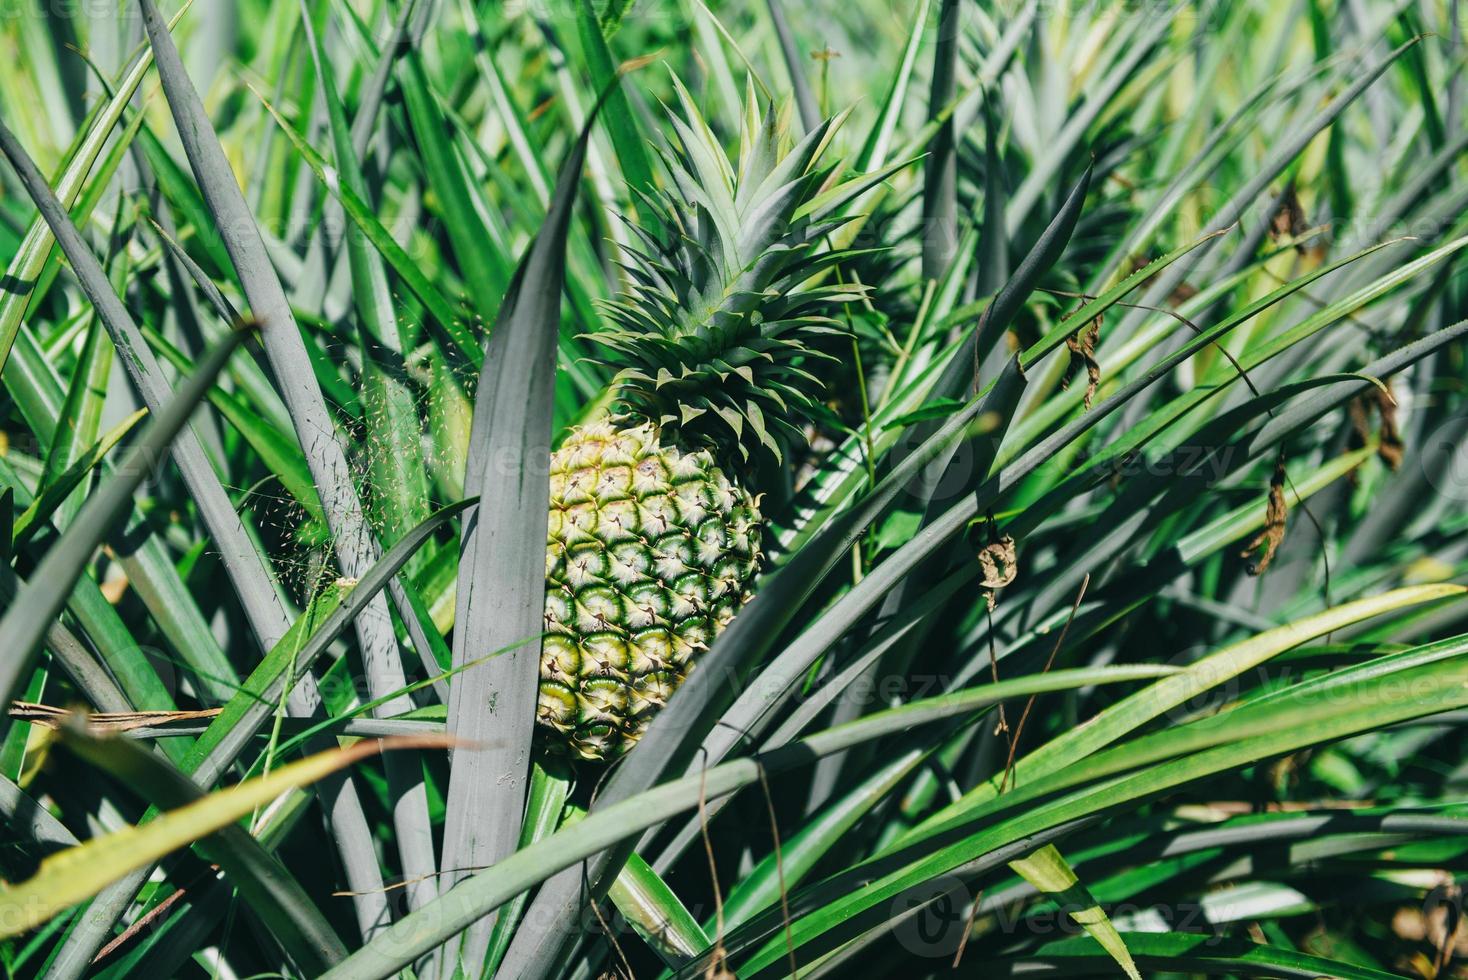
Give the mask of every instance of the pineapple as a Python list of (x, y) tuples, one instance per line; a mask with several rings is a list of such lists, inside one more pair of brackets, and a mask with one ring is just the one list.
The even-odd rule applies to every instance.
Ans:
[(639, 244), (627, 250), (628, 292), (608, 306), (610, 327), (591, 336), (617, 368), (613, 414), (575, 429), (552, 457), (544, 639), (537, 718), (549, 749), (586, 760), (609, 760), (629, 749), (695, 664), (699, 655), (749, 598), (760, 563), (761, 515), (753, 477), (800, 440), (822, 390), (813, 368), (829, 356), (816, 349), (826, 335), (840, 332), (829, 311), (860, 296), (852, 287), (819, 283), (823, 273), (849, 253), (829, 248), (827, 236), (845, 221), (833, 213), (878, 178), (869, 174), (832, 186), (835, 168), (819, 162), (840, 120), (830, 120), (796, 141), (789, 132), (788, 112), (760, 111), (751, 91), (742, 114), (740, 152), (732, 163), (676, 79), (683, 115), (672, 114), (677, 144), (662, 157), (669, 184), (664, 199), (645, 199), (660, 228), (632, 228)]

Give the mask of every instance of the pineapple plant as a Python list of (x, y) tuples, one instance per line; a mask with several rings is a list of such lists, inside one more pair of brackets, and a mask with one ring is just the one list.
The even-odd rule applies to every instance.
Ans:
[[(747, 976), (1115, 973), (1446, 977), (1464, 874), (1461, 736), (1468, 695), (1468, 532), (1458, 451), (1468, 424), (1468, 232), (1463, 101), (1451, 3), (1163, 4), (631, 4), (137, 2), (144, 21), (16, 0), (0, 68), (0, 546), (0, 675), (11, 708), (0, 734), (0, 948), (7, 976), (45, 978)], [(560, 439), (553, 467), (501, 467)], [(224, 345), (239, 318), (259, 324), (247, 354)]]
[[(638, 228), (624, 266), (630, 284), (623, 297), (607, 304), (612, 326), (592, 336), (617, 370), (612, 414), (575, 428), (551, 460), (545, 623), (537, 718), (549, 748), (589, 761), (605, 761), (629, 750), (711, 641), (748, 599), (761, 561), (758, 474), (804, 439), (822, 391), (820, 342), (839, 327), (829, 312), (857, 295), (846, 286), (810, 284), (848, 252), (825, 246), (826, 236), (842, 223), (817, 196), (837, 171), (821, 159), (840, 117), (795, 139), (788, 110), (761, 109), (752, 89), (746, 97), (737, 160), (730, 161), (683, 86), (677, 85), (684, 117), (673, 117), (676, 145), (662, 156), (669, 183), (663, 199), (645, 201), (659, 228)], [(858, 178), (844, 187), (853, 192), (866, 183)]]

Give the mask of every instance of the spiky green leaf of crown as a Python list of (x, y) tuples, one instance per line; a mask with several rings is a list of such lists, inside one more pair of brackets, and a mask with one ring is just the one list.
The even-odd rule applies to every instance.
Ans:
[(839, 305), (861, 298), (861, 291), (829, 273), (850, 251), (830, 248), (829, 235), (850, 219), (839, 211), (884, 175), (860, 175), (838, 184), (835, 165), (820, 162), (843, 117), (832, 118), (797, 140), (791, 135), (788, 111), (761, 110), (751, 87), (745, 103), (737, 163), (733, 164), (681, 84), (673, 79), (683, 113), (669, 112), (676, 137), (671, 150), (661, 154), (669, 183), (664, 195), (645, 199), (661, 228), (633, 227), (640, 244), (627, 247), (629, 290), (607, 306), (612, 325), (591, 338), (612, 352), (621, 410), (656, 423), (667, 440), (743, 460), (762, 447), (779, 459), (784, 449), (804, 438), (802, 426), (819, 403), (822, 386), (813, 362), (831, 356), (819, 349), (821, 339), (845, 332), (832, 314)]

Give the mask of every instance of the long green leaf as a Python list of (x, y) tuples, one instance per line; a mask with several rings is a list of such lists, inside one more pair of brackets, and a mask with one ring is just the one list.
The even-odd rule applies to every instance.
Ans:
[[(568, 233), (591, 131), (590, 120), (562, 166), (545, 226), (532, 242), (514, 278), (494, 328), (478, 387), (470, 438), (466, 489), (485, 501), (464, 519), (452, 661), (459, 670), (486, 651), (514, 647), (510, 652), (455, 678), (448, 703), (448, 731), (457, 738), (487, 746), (479, 751), (455, 751), (450, 775), (442, 864), (457, 881), (466, 869), (491, 864), (514, 852), (519, 836), (530, 762), (544, 603), (544, 555), (549, 493), (548, 460), (554, 408), (553, 386)], [(492, 921), (485, 921), (465, 936), (459, 962), (471, 973), (478, 972), (488, 949)], [(508, 465), (517, 471), (513, 480), (500, 469)]]
[(1106, 913), (1091, 895), (1054, 845), (1047, 845), (1032, 854), (1010, 863), (1010, 868), (1042, 892), (1055, 898), (1067, 911), (1122, 969), (1131, 980), (1141, 980), (1137, 967), (1124, 941)]

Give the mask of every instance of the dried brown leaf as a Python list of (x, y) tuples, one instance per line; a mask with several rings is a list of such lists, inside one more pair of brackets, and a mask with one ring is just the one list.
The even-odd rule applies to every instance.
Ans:
[(1394, 471), (1400, 467), (1404, 457), (1405, 447), (1397, 423), (1397, 404), (1388, 391), (1381, 388), (1373, 388), (1375, 404), (1381, 420), (1378, 429), (1378, 455), (1389, 468)]
[[(1288, 184), (1280, 197), (1279, 202), (1269, 224), (1268, 233), (1271, 238), (1276, 241), (1282, 238), (1295, 238), (1303, 234), (1309, 227), (1308, 220), (1293, 183)], [(1303, 252), (1304, 248), (1302, 243), (1296, 243), (1297, 251)]]
[(1288, 511), (1284, 490), (1286, 479), (1283, 452), (1277, 458), (1269, 488), (1264, 526), (1239, 555), (1246, 558), (1254, 554), (1262, 545), (1264, 549), (1263, 555), (1247, 567), (1250, 575), (1262, 575), (1268, 568), (1285, 536)]
[(1400, 467), (1405, 455), (1405, 447), (1397, 422), (1397, 403), (1388, 390), (1378, 387), (1373, 388), (1348, 402), (1348, 416), (1352, 431), (1350, 443), (1352, 448), (1359, 448), (1369, 445), (1371, 441), (1370, 421), (1373, 408), (1379, 418), (1376, 434), (1377, 442), (1377, 455), (1387, 467), (1394, 471)]
[(1070, 356), (1070, 361), (1061, 387), (1068, 389), (1071, 380), (1080, 368), (1084, 367), (1087, 377), (1087, 385), (1084, 397), (1084, 406), (1088, 411), (1091, 406), (1101, 378), (1100, 368), (1095, 356), (1101, 323), (1101, 316), (1096, 316), (1085, 326), (1066, 338), (1065, 342)]
[[(223, 709), (217, 707), (208, 709), (165, 711), (143, 711), (108, 713), (84, 713), (87, 725), (94, 730), (121, 731), (164, 726), (168, 724), (208, 719), (219, 715)], [(17, 700), (12, 703), (8, 713), (10, 717), (54, 729), (75, 712), (69, 709)]]
[(977, 551), (977, 559), (981, 568), (981, 586), (985, 591), (985, 597), (992, 611), (994, 604), (996, 591), (1012, 583), (1016, 579), (1018, 571), (1017, 553), (1015, 543), (1012, 537), (1008, 535), (998, 537), (991, 523), (990, 542)]

